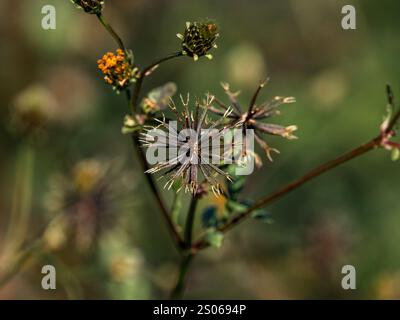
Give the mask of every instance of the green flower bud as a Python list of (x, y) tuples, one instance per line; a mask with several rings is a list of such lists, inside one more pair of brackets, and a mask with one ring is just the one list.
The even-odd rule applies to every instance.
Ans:
[(102, 11), (104, 7), (104, 0), (72, 0), (72, 2), (82, 9), (87, 13), (92, 14), (101, 14)]
[(198, 22), (186, 22), (186, 28), (184, 34), (177, 34), (178, 38), (182, 39), (182, 44), (183, 54), (193, 57), (196, 62), (200, 56), (205, 56), (210, 59), (212, 59), (212, 55), (208, 53), (212, 48), (216, 48), (217, 46), (215, 42), (219, 35), (217, 28), (217, 25), (211, 22), (206, 22), (202, 23)]

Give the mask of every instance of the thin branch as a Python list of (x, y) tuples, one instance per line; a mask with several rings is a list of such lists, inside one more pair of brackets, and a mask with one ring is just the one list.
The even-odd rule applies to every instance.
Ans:
[[(166, 207), (158, 190), (155, 182), (152, 175), (146, 172), (149, 168), (145, 155), (142, 148), (140, 146), (139, 138), (137, 134), (133, 133), (132, 136), (132, 140), (140, 161), (149, 185), (157, 201), (158, 205), (167, 224), (169, 230), (175, 242), (180, 249), (185, 249), (185, 244), (174, 223)], [(148, 72), (156, 66), (163, 62), (167, 61), (174, 58), (181, 56), (183, 54), (180, 52), (176, 52), (165, 57), (155, 62), (144, 68), (139, 77), (138, 77), (133, 89), (133, 93), (131, 99), (131, 105), (132, 115), (134, 115), (137, 111), (140, 94), (142, 87), (143, 81)]]
[(186, 278), (189, 267), (194, 257), (194, 254), (187, 254), (183, 259), (180, 266), (179, 274), (176, 285), (175, 286), (170, 295), (170, 299), (173, 300), (177, 300), (182, 298), (184, 291), (186, 283)]
[[(223, 226), (218, 229), (221, 232), (225, 233), (243, 221), (251, 215), (251, 213), (260, 208), (269, 205), (303, 185), (307, 182), (314, 179), (338, 166), (364, 154), (380, 145), (381, 138), (380, 136), (356, 148), (351, 151), (312, 170), (300, 178), (293, 181), (267, 196), (260, 199), (253, 205), (243, 212), (236, 216)], [(196, 251), (208, 247), (208, 244), (203, 238), (193, 245), (193, 250)]]
[(41, 252), (43, 247), (43, 242), (41, 238), (35, 240), (32, 244), (27, 247), (18, 254), (15, 259), (11, 266), (8, 267), (2, 275), (0, 275), (0, 288), (10, 281), (23, 267), (28, 260), (36, 253)]
[[(381, 146), (383, 139), (385, 139), (385, 135), (390, 134), (400, 119), (400, 109), (393, 117), (390, 122), (384, 133), (364, 144), (350, 151), (335, 159), (329, 161), (312, 170), (300, 178), (293, 181), (267, 196), (260, 199), (253, 205), (246, 210), (235, 217), (231, 221), (219, 228), (219, 232), (227, 232), (250, 216), (252, 212), (262, 207), (269, 205), (274, 202), (310, 181), (338, 166), (347, 162)], [(201, 239), (192, 246), (192, 251), (195, 252), (198, 250), (203, 249), (209, 246), (207, 242), (203, 239)]]
[[(171, 218), (168, 210), (163, 201), (153, 178), (150, 173), (145, 173), (146, 178), (151, 189), (156, 199), (157, 203), (166, 222), (173, 238), (178, 247), (182, 249), (184, 248), (184, 243)], [(165, 57), (166, 58), (161, 59), (145, 68), (138, 77), (133, 89), (133, 93), (132, 96), (129, 89), (126, 90), (126, 98), (131, 107), (132, 116), (135, 116), (143, 81), (144, 78), (149, 71), (157, 65), (168, 60), (182, 55), (182, 53), (178, 52)], [(140, 145), (138, 134), (133, 133), (131, 134), (133, 145), (138, 155), (141, 164), (144, 171), (149, 169), (145, 155)], [(126, 51), (123, 41), (101, 14), (97, 15), (99, 20), (105, 28), (112, 36), (122, 50)]]
[(97, 17), (106, 30), (107, 30), (114, 39), (118, 45), (121, 50), (126, 51), (126, 48), (122, 40), (109, 23), (105, 20), (104, 16), (100, 13), (96, 15), (98, 16)]
[(137, 112), (138, 102), (140, 95), (144, 78), (145, 78), (149, 71), (150, 71), (157, 66), (162, 63), (171, 59), (182, 56), (182, 52), (175, 52), (150, 64), (149, 66), (145, 67), (138, 77), (134, 87), (131, 101), (132, 105), (132, 113), (133, 113)]
[(148, 66), (143, 69), (142, 76), (146, 76), (148, 72), (160, 64), (164, 62), (172, 59), (178, 57), (183, 56), (182, 50), (178, 52), (175, 52), (164, 57), (152, 63)]
[[(45, 226), (42, 227), (37, 236), (27, 242), (27, 244), (15, 254), (15, 258), (11, 266), (8, 266), (7, 270), (2, 270), (3, 274), (0, 274), (0, 288), (13, 278), (25, 264), (29, 259), (37, 253), (41, 253), (46, 250), (45, 245), (44, 237), (50, 225), (55, 221), (59, 219), (62, 214), (57, 214), (48, 221), (46, 222)], [(62, 210), (62, 208), (59, 209)]]
[(132, 141), (134, 146), (143, 170), (145, 174), (148, 184), (150, 187), (156, 200), (162, 214), (167, 224), (169, 230), (175, 242), (180, 249), (185, 249), (185, 244), (174, 223), (173, 222), (168, 210), (164, 203), (158, 190), (152, 175), (146, 172), (149, 168), (145, 155), (138, 139), (138, 135), (132, 133)]
[(185, 238), (184, 238), (186, 246), (189, 248), (192, 246), (192, 238), (194, 223), (195, 214), (198, 202), (198, 198), (195, 194), (191, 199), (190, 205), (188, 211), (185, 229)]

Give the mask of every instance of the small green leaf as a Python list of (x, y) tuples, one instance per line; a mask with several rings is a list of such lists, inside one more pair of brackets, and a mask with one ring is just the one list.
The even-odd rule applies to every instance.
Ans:
[(260, 221), (264, 223), (271, 224), (275, 221), (271, 218), (271, 217), (270, 213), (267, 211), (262, 209), (254, 212), (251, 216), (252, 218)]
[(245, 204), (232, 200), (228, 200), (226, 204), (227, 209), (232, 212), (236, 213), (237, 212), (241, 212), (245, 211), (248, 207), (248, 206), (249, 205)]
[(391, 157), (392, 161), (396, 161), (399, 160), (400, 156), (400, 150), (397, 148), (393, 148), (395, 149), (392, 149)]
[(219, 248), (222, 246), (222, 243), (224, 236), (222, 232), (218, 231), (214, 228), (210, 228), (207, 233), (206, 236), (206, 240), (210, 245), (214, 247)]
[(239, 176), (241, 177), (236, 177), (233, 182), (228, 183), (228, 190), (229, 194), (235, 197), (242, 191), (244, 187), (246, 182), (246, 178), (243, 176)]
[(216, 213), (217, 209), (213, 206), (209, 206), (204, 209), (202, 215), (202, 224), (203, 228), (207, 229), (211, 228), (215, 228), (217, 225), (218, 221)]
[(140, 130), (141, 128), (141, 127), (134, 118), (133, 119), (130, 115), (126, 115), (124, 119), (123, 126), (121, 130), (122, 134), (127, 134), (135, 132)]

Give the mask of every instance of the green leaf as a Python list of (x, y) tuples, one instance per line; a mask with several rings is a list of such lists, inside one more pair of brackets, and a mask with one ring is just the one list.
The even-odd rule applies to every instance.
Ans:
[(224, 236), (222, 232), (218, 231), (214, 228), (210, 228), (207, 233), (206, 236), (206, 241), (213, 247), (220, 248), (222, 245), (222, 243)]
[(124, 119), (123, 126), (121, 130), (122, 134), (127, 134), (135, 132), (140, 130), (141, 128), (141, 127), (133, 117), (129, 115), (126, 115)]
[(271, 224), (275, 221), (271, 218), (271, 217), (270, 213), (268, 211), (261, 209), (260, 210), (256, 210), (251, 216), (252, 218), (260, 221), (264, 223)]
[(216, 211), (217, 213), (217, 208), (213, 206), (208, 206), (210, 207), (207, 207), (203, 210), (201, 218), (202, 218), (202, 224), (203, 228), (207, 229), (211, 228), (215, 228), (217, 226), (218, 222), (217, 216)]
[(246, 182), (246, 178), (243, 176), (239, 176), (241, 177), (236, 177), (233, 182), (228, 183), (228, 191), (231, 196), (235, 197), (242, 191), (244, 187)]
[(237, 212), (241, 212), (245, 211), (248, 207), (248, 205), (243, 203), (238, 202), (233, 200), (228, 200), (226, 204), (227, 209), (231, 212), (235, 213)]
[(399, 160), (400, 156), (400, 150), (397, 148), (393, 148), (395, 149), (392, 149), (391, 157), (392, 161), (396, 161)]

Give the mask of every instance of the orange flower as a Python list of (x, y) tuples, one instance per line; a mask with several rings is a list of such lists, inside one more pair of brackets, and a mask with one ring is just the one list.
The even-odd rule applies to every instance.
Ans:
[(108, 84), (112, 85), (115, 89), (120, 90), (124, 90), (134, 81), (137, 69), (133, 67), (125, 52), (119, 48), (115, 54), (111, 52), (106, 53), (98, 62), (98, 67), (104, 75), (104, 79)]

